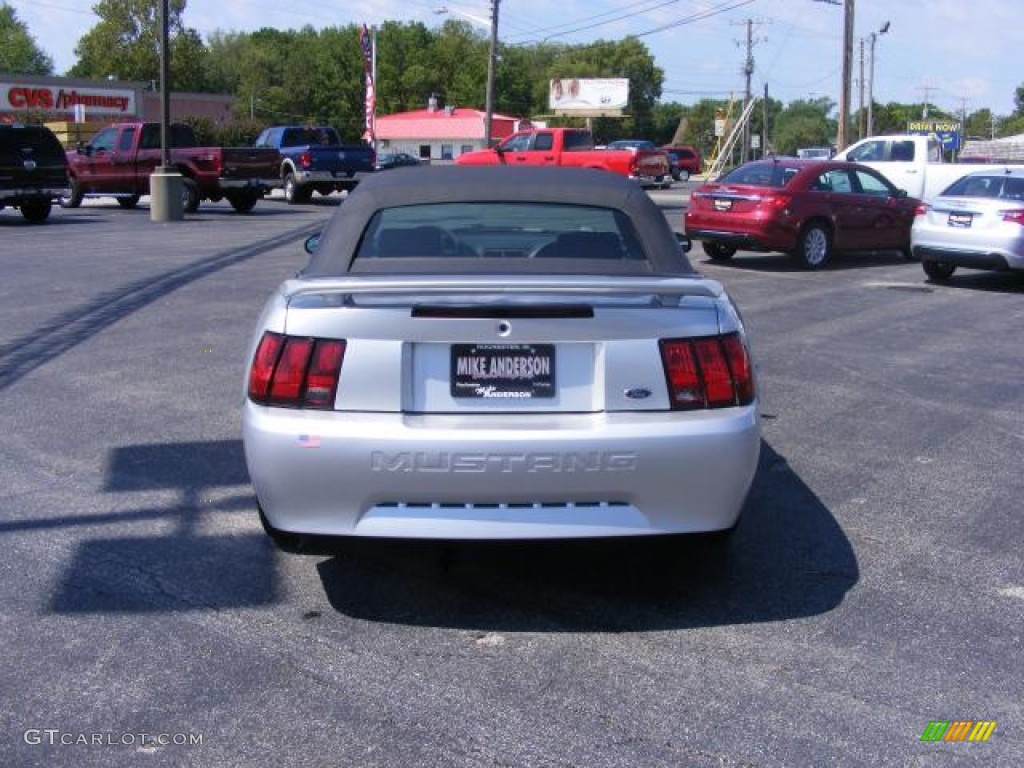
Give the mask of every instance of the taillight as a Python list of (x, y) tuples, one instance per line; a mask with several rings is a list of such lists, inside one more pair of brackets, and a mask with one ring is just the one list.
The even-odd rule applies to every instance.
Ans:
[(265, 402), (268, 396), (271, 379), (285, 338), (277, 333), (266, 332), (261, 339), (254, 355), (249, 377), (248, 394), (251, 399), (256, 402)]
[(760, 206), (771, 209), (781, 209), (786, 207), (791, 201), (791, 195), (779, 193), (769, 193), (761, 196), (760, 201)]
[(675, 410), (688, 410), (708, 408), (718, 408), (750, 404), (754, 398), (753, 376), (748, 351), (737, 333), (727, 335), (689, 339), (660, 340), (660, 348), (669, 390), (671, 408)]
[(299, 337), (290, 337), (266, 331), (257, 348), (250, 368), (248, 396), (254, 403), (303, 408), (331, 409), (334, 403), (345, 347), (345, 341)]
[(924, 203), (919, 203), (916, 207), (914, 211), (914, 217), (927, 215), (930, 209), (930, 206)]
[(307, 169), (311, 167), (312, 163), (312, 158), (311, 153), (307, 152), (302, 152), (299, 157), (299, 163), (303, 169)]
[(999, 212), (1003, 220), (1004, 221), (1024, 225), (1024, 210), (1018, 209), (1012, 210), (1004, 210)]

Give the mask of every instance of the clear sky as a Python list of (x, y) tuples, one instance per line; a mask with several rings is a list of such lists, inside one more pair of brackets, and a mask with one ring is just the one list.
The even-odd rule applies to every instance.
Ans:
[[(767, 82), (770, 96), (784, 102), (826, 96), (839, 102), (844, 11), (838, 0), (509, 0), (499, 0), (499, 37), (504, 44), (522, 44), (543, 40), (578, 43), (636, 35), (646, 44), (665, 75), (663, 100), (688, 104), (705, 97), (743, 96), (747, 19), (752, 20), (754, 70), (751, 89), (759, 95)], [(876, 102), (931, 103), (951, 113), (989, 108), (1002, 117), (1013, 112), (1015, 88), (1024, 83), (1024, 0), (855, 0), (855, 39), (851, 109), (859, 107), (860, 39), (864, 39), (865, 90), (870, 79), (870, 35), (876, 33), (873, 87)], [(431, 27), (442, 23), (446, 17), (435, 12), (441, 0), (188, 0), (184, 22), (204, 35), (214, 31), (249, 31), (262, 27), (342, 26), (352, 23), (379, 24), (385, 20), (420, 21)], [(96, 22), (92, 0), (7, 0), (61, 74), (73, 64), (76, 41)], [(486, 20), (491, 12), (488, 0), (444, 2), (456, 18)], [(887, 21), (888, 32), (877, 35)]]

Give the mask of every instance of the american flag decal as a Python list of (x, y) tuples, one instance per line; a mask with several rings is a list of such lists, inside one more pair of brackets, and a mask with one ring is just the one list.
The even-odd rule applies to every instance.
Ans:
[(300, 447), (307, 448), (318, 448), (321, 446), (320, 437), (309, 435), (298, 435), (298, 443)]
[(359, 41), (364, 62), (365, 80), (365, 130), (362, 137), (367, 143), (373, 143), (375, 136), (375, 88), (373, 66), (374, 42), (371, 34), (367, 26), (363, 24), (360, 30)]

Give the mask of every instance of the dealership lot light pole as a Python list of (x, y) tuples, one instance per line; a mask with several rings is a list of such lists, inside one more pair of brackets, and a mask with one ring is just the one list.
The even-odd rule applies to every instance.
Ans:
[(876, 32), (872, 32), (870, 39), (870, 64), (868, 86), (867, 125), (866, 135), (869, 137), (873, 135), (873, 94), (875, 67), (875, 53), (877, 38), (887, 33), (890, 27), (890, 22), (886, 21), (884, 25)]
[(477, 16), (446, 6), (440, 6), (434, 11), (439, 14), (452, 13), (489, 27), (490, 33), (485, 103), (484, 147), (491, 147), (494, 104), (495, 73), (497, 54), (499, 6), (500, 0), (492, 0), (491, 9), (491, 17), (489, 21)]
[(158, 222), (179, 221), (184, 219), (184, 209), (182, 197), (183, 181), (181, 176), (171, 164), (170, 157), (171, 136), (170, 125), (170, 93), (169, 0), (161, 0), (160, 8), (161, 128), (161, 163), (150, 176), (150, 205), (151, 221)]

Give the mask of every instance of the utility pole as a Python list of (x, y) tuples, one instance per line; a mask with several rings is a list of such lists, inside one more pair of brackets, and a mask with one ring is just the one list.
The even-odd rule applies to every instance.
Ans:
[[(745, 77), (744, 109), (752, 98), (751, 80), (754, 69), (753, 47), (756, 43), (763, 42), (763, 38), (754, 40), (753, 35), (753, 27), (755, 23), (763, 23), (761, 20), (748, 19), (743, 23), (746, 27), (746, 54), (743, 66), (741, 70)], [(741, 162), (745, 162), (750, 159), (750, 129), (749, 121), (744, 126), (743, 131), (741, 153)]]
[(864, 138), (864, 132), (865, 126), (864, 117), (865, 95), (865, 57), (864, 40), (862, 37), (859, 41), (859, 96), (858, 119), (858, 139)]
[(484, 136), (485, 148), (490, 148), (492, 137), (492, 128), (494, 105), (495, 74), (498, 38), (499, 0), (492, 0), (492, 11), (490, 29), (490, 44), (488, 62), (486, 96)]
[(816, 0), (820, 2), (844, 6), (844, 26), (842, 68), (842, 81), (840, 98), (837, 137), (837, 151), (843, 150), (849, 143), (848, 138), (850, 111), (854, 26), (854, 0)]
[(849, 143), (848, 136), (850, 113), (854, 19), (854, 0), (845, 0), (844, 7), (844, 32), (841, 98), (839, 108), (839, 121), (837, 142), (839, 150), (845, 149)]
[(768, 147), (768, 84), (764, 83), (764, 92), (762, 104), (762, 130), (761, 153), (762, 158), (767, 157)]
[(917, 89), (923, 92), (923, 101), (921, 119), (927, 119), (929, 114), (930, 93), (938, 89), (932, 86), (922, 86)]
[[(745, 88), (744, 107), (748, 104), (752, 98), (751, 87), (751, 80), (754, 68), (754, 62), (752, 54), (753, 41), (752, 34), (752, 29), (753, 21), (747, 18), (746, 25), (746, 56), (743, 69), (745, 77)], [(742, 151), (742, 161), (745, 162), (750, 159), (750, 125), (748, 120), (744, 126), (744, 131)]]

